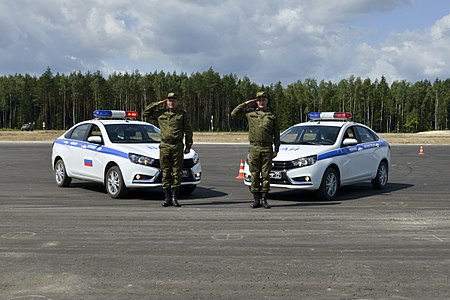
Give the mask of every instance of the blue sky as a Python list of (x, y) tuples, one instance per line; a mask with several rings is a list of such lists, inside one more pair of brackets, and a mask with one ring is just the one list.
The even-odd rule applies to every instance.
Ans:
[(429, 29), (438, 20), (450, 14), (450, 2), (447, 0), (433, 0), (429, 1), (416, 1), (409, 4), (407, 3), (393, 10), (376, 12), (358, 17), (350, 25), (374, 29), (375, 35), (368, 37), (368, 43), (375, 46), (379, 45), (383, 41), (384, 41), (390, 32), (419, 31)]
[(247, 76), (256, 83), (269, 84), (280, 82), (284, 85), (308, 78), (336, 81), (352, 76), (376, 80), (383, 76), (390, 82), (397, 80), (415, 81), (450, 78), (450, 2), (446, 0), (287, 0), (280, 1), (264, 0), (162, 0), (33, 0), (0, 1), (0, 75), (24, 74), (41, 75), (49, 66), (54, 73), (100, 71), (105, 77), (114, 72), (131, 72), (150, 73), (155, 71), (192, 73), (206, 71), (211, 67), (222, 75), (233, 73), (240, 77)]

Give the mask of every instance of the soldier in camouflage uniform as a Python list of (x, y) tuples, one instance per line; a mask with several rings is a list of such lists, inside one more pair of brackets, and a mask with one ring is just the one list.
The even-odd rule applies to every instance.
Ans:
[[(256, 208), (262, 206), (267, 209), (270, 207), (267, 201), (268, 193), (270, 189), (270, 173), (272, 165), (272, 159), (276, 157), (280, 146), (280, 133), (279, 124), (276, 116), (267, 109), (268, 99), (265, 92), (263, 91), (256, 94), (256, 99), (252, 99), (238, 105), (231, 113), (232, 117), (246, 118), (249, 126), (249, 158), (248, 162), (252, 178), (251, 191), (254, 197), (254, 201), (251, 207)], [(250, 108), (256, 104), (256, 109)]]
[[(177, 97), (176, 93), (169, 93), (166, 99), (151, 104), (147, 106), (144, 112), (144, 116), (149, 116), (157, 119), (161, 132), (160, 155), (160, 165), (162, 172), (162, 180), (165, 196), (164, 207), (172, 206), (180, 207), (178, 200), (179, 189), (181, 184), (182, 174), (182, 168), (185, 154), (189, 153), (193, 142), (193, 133), (188, 116), (185, 111), (179, 109)], [(183, 136), (185, 140), (185, 146), (183, 143)]]

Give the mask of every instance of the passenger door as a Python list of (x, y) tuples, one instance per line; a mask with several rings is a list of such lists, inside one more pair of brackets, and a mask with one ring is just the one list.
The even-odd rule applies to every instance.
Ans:
[(363, 156), (364, 158), (362, 164), (359, 166), (361, 170), (361, 176), (365, 179), (371, 179), (374, 173), (378, 168), (378, 159), (376, 153), (379, 149), (379, 144), (375, 136), (366, 128), (362, 126), (355, 126), (356, 132), (360, 145), (363, 149)]
[(366, 160), (366, 154), (358, 138), (356, 131), (356, 126), (351, 126), (346, 129), (343, 139), (350, 138), (358, 140), (358, 144), (350, 146), (342, 146), (341, 150), (343, 151), (342, 166), (341, 183), (346, 184), (359, 181), (364, 177)]

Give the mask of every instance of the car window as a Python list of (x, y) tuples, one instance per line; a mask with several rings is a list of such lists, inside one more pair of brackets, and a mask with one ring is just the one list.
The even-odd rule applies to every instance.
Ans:
[(159, 129), (151, 125), (141, 124), (110, 124), (105, 126), (109, 139), (114, 143), (160, 143), (160, 134)]
[(91, 131), (89, 135), (90, 136), (99, 136), (101, 137), (102, 135), (100, 129), (97, 125), (93, 125), (91, 129)]
[(364, 143), (376, 141), (378, 140), (378, 138), (372, 134), (372, 132), (366, 128), (365, 128), (361, 126), (355, 126), (356, 128), (357, 133), (359, 137), (359, 141), (362, 143)]
[(309, 126), (295, 126), (290, 128), (283, 133), (280, 137), (280, 141), (284, 144), (299, 144), (322, 145), (331, 145), (335, 143), (338, 134), (340, 130), (340, 127), (332, 126), (318, 126), (313, 125)]
[(355, 133), (354, 132), (353, 127), (350, 127), (346, 129), (345, 133), (343, 138), (344, 140), (348, 138), (355, 139), (356, 139)]
[(86, 134), (90, 126), (90, 124), (82, 124), (72, 130), (67, 137), (68, 138), (76, 140), (84, 140), (84, 139), (86, 136)]

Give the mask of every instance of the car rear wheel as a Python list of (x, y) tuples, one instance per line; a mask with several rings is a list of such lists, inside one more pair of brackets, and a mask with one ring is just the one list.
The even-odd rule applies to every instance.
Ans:
[(65, 165), (62, 159), (58, 159), (56, 163), (55, 164), (55, 176), (56, 182), (59, 187), (66, 187), (70, 185), (72, 178), (67, 175)]
[(317, 195), (320, 199), (325, 200), (334, 200), (337, 194), (339, 185), (339, 178), (338, 174), (336, 170), (332, 168), (328, 168), (325, 172), (320, 186), (317, 192)]
[(381, 162), (378, 168), (376, 177), (371, 181), (372, 184), (375, 189), (383, 189), (386, 187), (388, 180), (388, 169), (387, 165), (384, 161), (382, 162)]
[(123, 178), (119, 167), (117, 166), (112, 166), (112, 167), (108, 169), (106, 176), (106, 182), (105, 182), (107, 193), (113, 198), (121, 198), (127, 195), (129, 191), (129, 189), (125, 186)]

